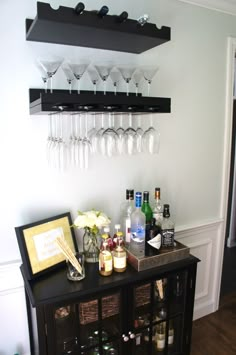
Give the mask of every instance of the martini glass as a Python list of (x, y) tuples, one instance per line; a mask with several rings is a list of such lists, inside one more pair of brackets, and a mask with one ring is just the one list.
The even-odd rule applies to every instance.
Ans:
[(132, 78), (132, 76), (135, 70), (136, 69), (132, 67), (128, 67), (124, 66), (122, 67), (118, 67), (118, 69), (120, 72), (123, 78), (126, 83), (126, 95), (129, 96), (129, 84)]
[(133, 74), (132, 76), (132, 80), (135, 86), (136, 97), (137, 96), (138, 96), (139, 89), (140, 83), (141, 82), (143, 78), (143, 74), (141, 70), (140, 69), (136, 69)]
[(47, 93), (48, 79), (47, 73), (45, 71), (39, 62), (36, 62), (36, 65), (41, 75), (42, 80), (44, 84), (44, 88), (46, 94)]
[(63, 64), (62, 67), (62, 69), (66, 77), (69, 87), (69, 91), (70, 95), (72, 91), (72, 83), (74, 79), (75, 78), (73, 73), (68, 65), (69, 64)]
[(110, 79), (112, 80), (114, 89), (114, 95), (117, 95), (117, 87), (121, 77), (120, 72), (116, 70), (112, 70), (110, 73)]
[(52, 57), (46, 58), (46, 57), (44, 58), (39, 58), (38, 57), (37, 62), (40, 68), (41, 67), (44, 73), (44, 76), (42, 76), (44, 82), (45, 80), (45, 79), (49, 80), (50, 84), (50, 93), (54, 92), (53, 91), (52, 86), (52, 77), (54, 76), (61, 65), (64, 59), (61, 57)]
[(83, 63), (68, 63), (69, 66), (75, 77), (77, 81), (77, 91), (79, 95), (80, 93), (80, 81), (89, 64), (90, 63), (85, 62)]
[(148, 84), (148, 96), (150, 96), (150, 89), (152, 81), (159, 68), (155, 66), (147, 66), (142, 68), (143, 75)]
[(99, 65), (95, 65), (95, 67), (97, 70), (104, 84), (104, 95), (106, 95), (106, 86), (107, 80), (110, 74), (112, 67), (112, 66)]
[(97, 83), (99, 82), (100, 78), (99, 74), (95, 68), (90, 68), (92, 69), (87, 70), (88, 73), (94, 88), (94, 94), (96, 94), (97, 90)]

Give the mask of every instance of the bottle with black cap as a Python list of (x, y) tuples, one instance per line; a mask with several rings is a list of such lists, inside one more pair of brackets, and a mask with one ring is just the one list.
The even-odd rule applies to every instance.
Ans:
[(174, 246), (174, 242), (175, 226), (174, 222), (170, 219), (169, 204), (164, 204), (163, 209), (163, 219), (161, 227), (162, 243), (162, 248), (167, 248), (172, 247)]
[(101, 7), (99, 11), (97, 11), (97, 16), (101, 17), (102, 18), (108, 14), (109, 10), (109, 9), (108, 7), (104, 5), (104, 6)]
[(125, 11), (124, 11), (119, 15), (117, 17), (118, 22), (122, 23), (126, 21), (128, 18), (128, 13)]
[(80, 2), (76, 5), (75, 10), (76, 14), (78, 14), (78, 15), (82, 14), (85, 8), (85, 7), (84, 3)]
[(135, 208), (134, 205), (134, 190), (132, 189), (126, 189), (126, 202), (123, 207), (122, 216), (123, 221), (122, 226), (124, 233), (125, 244), (128, 245), (129, 245), (130, 241), (130, 237), (131, 219), (131, 215)]

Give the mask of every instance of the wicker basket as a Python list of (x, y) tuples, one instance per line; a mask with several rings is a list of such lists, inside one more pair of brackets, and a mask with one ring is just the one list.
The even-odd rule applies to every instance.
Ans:
[[(85, 302), (81, 302), (79, 306), (80, 322), (80, 324), (84, 325), (93, 322), (98, 321), (98, 300), (91, 300), (93, 301)], [(119, 294), (113, 294), (115, 295), (107, 296), (102, 298), (102, 319), (118, 314), (119, 310)]]
[(139, 307), (144, 305), (150, 303), (150, 298), (151, 284), (149, 283), (138, 287), (136, 287), (135, 291), (136, 307)]

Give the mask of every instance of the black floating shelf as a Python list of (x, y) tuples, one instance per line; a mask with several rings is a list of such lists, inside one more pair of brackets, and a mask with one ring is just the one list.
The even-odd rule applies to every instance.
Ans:
[(171, 113), (171, 98), (145, 97), (139, 94), (138, 96), (132, 93), (128, 96), (123, 92), (116, 95), (112, 92), (107, 92), (106, 96), (104, 93), (99, 91), (95, 94), (91, 91), (82, 91), (79, 95), (75, 90), (70, 94), (68, 90), (53, 90), (53, 93), (45, 93), (45, 91), (41, 89), (29, 89), (30, 105), (30, 114), (33, 115), (46, 114), (63, 111), (64, 112), (89, 112), (93, 113), (100, 112), (117, 112), (148, 113)]
[(98, 17), (96, 13), (92, 11), (85, 11), (78, 16), (73, 8), (61, 6), (56, 10), (52, 9), (50, 4), (37, 2), (37, 15), (34, 20), (26, 19), (26, 39), (30, 41), (34, 41), (69, 45), (104, 49), (125, 52), (136, 53), (140, 53), (164, 43), (170, 40), (170, 28), (164, 26), (158, 29), (155, 24), (147, 23), (143, 26), (139, 25), (136, 20), (129, 19), (121, 24), (118, 20), (118, 17), (114, 15), (107, 15), (102, 18)]

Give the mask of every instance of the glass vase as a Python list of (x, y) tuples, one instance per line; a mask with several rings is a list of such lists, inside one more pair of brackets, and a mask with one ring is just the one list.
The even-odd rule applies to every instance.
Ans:
[(90, 263), (94, 263), (98, 262), (99, 258), (99, 234), (95, 234), (89, 231), (90, 230), (85, 230), (85, 232), (83, 238), (83, 247), (85, 262)]

